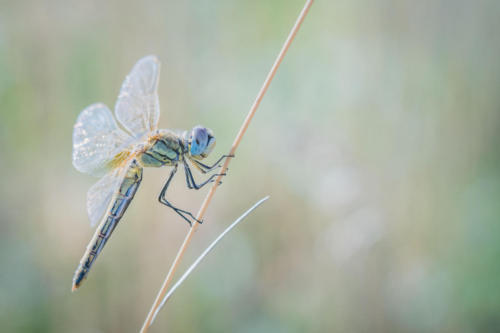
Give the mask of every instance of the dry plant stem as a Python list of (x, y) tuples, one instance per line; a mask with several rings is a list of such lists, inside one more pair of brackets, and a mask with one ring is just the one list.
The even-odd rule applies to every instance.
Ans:
[[(273, 78), (286, 53), (299, 29), (314, 0), (307, 0), (279, 54), (274, 63), (261, 88), (230, 149), (229, 155), (235, 155), (236, 150), (251, 121)], [(147, 332), (151, 323), (154, 314), (164, 296), (176, 270), (193, 236), (199, 225), (198, 223), (193, 223), (181, 246), (173, 263), (153, 304), (140, 332), (143, 333)], [(210, 202), (217, 188), (222, 176), (218, 176), (216, 180), (205, 198), (196, 217), (199, 221), (202, 219)], [(224, 163), (220, 172), (223, 175), (227, 169), (231, 159), (227, 158)]]

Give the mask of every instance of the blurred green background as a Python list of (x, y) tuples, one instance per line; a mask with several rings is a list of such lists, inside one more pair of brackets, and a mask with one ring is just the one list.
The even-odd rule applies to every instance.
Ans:
[[(500, 332), (500, 3), (496, 1), (338, 1), (316, 1), (241, 144), (223, 186), (219, 189), (181, 267), (185, 269), (220, 231), (256, 201), (267, 194), (272, 197), (225, 240), (171, 299), (150, 332)], [(0, 332), (137, 332), (188, 229), (185, 222), (157, 202), (157, 196), (168, 174), (168, 169), (145, 170), (142, 187), (81, 289), (71, 294), (71, 277), (93, 232), (89, 226), (85, 206), (86, 191), (97, 180), (76, 171), (71, 164), (72, 127), (79, 112), (89, 104), (100, 101), (113, 108), (122, 81), (138, 58), (156, 53), (163, 63), (159, 91), (161, 108), (160, 127), (186, 129), (200, 123), (215, 130), (218, 143), (211, 159), (227, 151), (304, 1), (42, 1), (0, 2), (0, 219)], [(182, 175), (169, 193), (177, 205), (196, 212), (206, 192), (187, 191)]]

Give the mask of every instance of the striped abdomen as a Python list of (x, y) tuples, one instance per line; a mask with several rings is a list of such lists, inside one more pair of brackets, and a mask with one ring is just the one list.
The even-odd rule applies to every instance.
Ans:
[(118, 190), (113, 197), (106, 214), (98, 227), (83, 256), (73, 278), (73, 290), (77, 289), (86, 277), (92, 265), (108, 240), (127, 208), (134, 196), (142, 179), (142, 167), (134, 160), (129, 167)]

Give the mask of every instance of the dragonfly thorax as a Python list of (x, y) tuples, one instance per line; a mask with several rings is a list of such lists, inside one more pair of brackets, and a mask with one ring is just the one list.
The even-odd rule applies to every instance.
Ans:
[(157, 167), (176, 165), (186, 152), (184, 141), (181, 135), (169, 130), (159, 130), (157, 133), (149, 137), (148, 142), (143, 147), (137, 157), (140, 164), (145, 167)]
[(213, 149), (216, 142), (213, 133), (210, 129), (200, 126), (196, 126), (190, 131), (186, 131), (181, 134), (170, 130), (159, 130), (154, 134), (150, 136), (147, 142), (143, 147), (138, 155), (138, 160), (141, 165), (145, 167), (158, 167), (175, 165), (185, 157), (189, 159), (201, 160), (207, 157)]

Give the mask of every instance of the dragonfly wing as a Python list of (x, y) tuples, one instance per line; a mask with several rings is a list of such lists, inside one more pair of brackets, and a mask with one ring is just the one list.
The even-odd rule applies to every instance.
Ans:
[(125, 168), (118, 168), (109, 172), (90, 188), (87, 193), (87, 211), (90, 221), (92, 227), (96, 225), (99, 222), (106, 212), (114, 193), (115, 193), (120, 185), (123, 178), (123, 172), (120, 172)]
[(157, 129), (159, 117), (159, 101), (157, 91), (159, 81), (160, 63), (158, 59), (154, 56), (146, 56), (138, 61), (124, 81), (121, 88), (120, 93), (115, 106), (115, 113), (116, 117), (123, 127), (135, 136), (138, 137)]
[(89, 106), (80, 113), (74, 126), (73, 135), (73, 165), (79, 171), (97, 176), (103, 176), (109, 169), (109, 163), (119, 152), (125, 148), (131, 137), (118, 127), (111, 112), (105, 105), (98, 103)]

